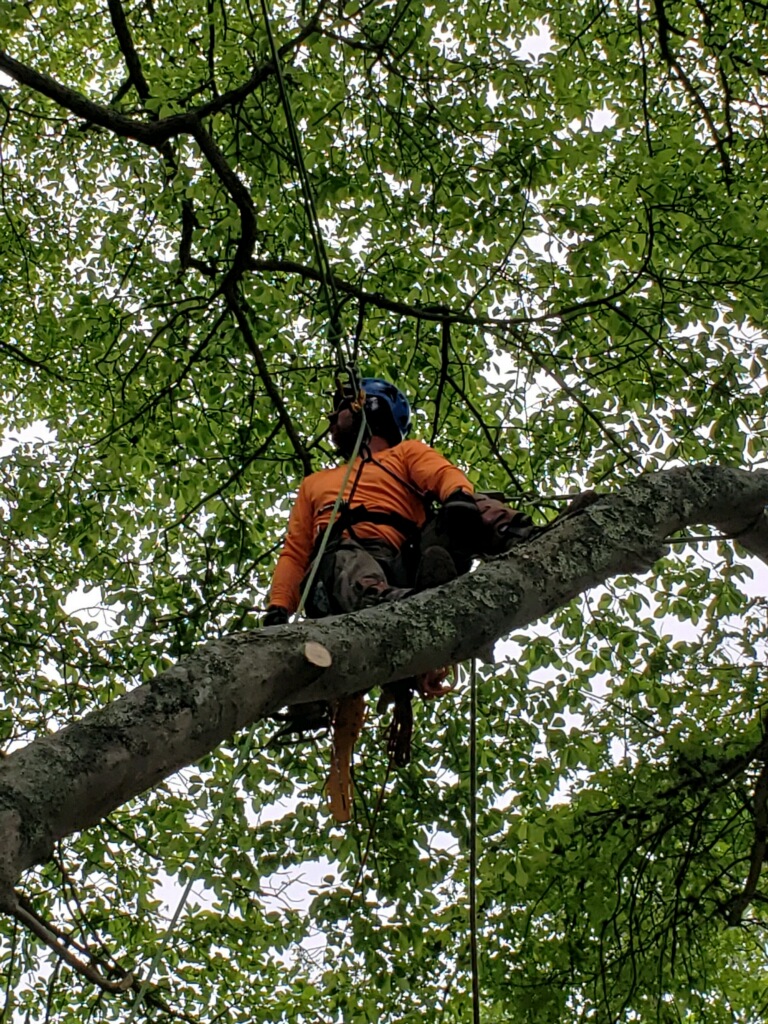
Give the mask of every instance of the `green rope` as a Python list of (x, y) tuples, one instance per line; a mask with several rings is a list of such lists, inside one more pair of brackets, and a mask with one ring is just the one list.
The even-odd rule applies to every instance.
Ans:
[(304, 608), (306, 598), (310, 591), (313, 584), (322, 558), (324, 554), (331, 535), (331, 531), (336, 519), (351, 473), (354, 464), (358, 456), (367, 426), (364, 410), (361, 410), (361, 420), (359, 429), (352, 454), (347, 465), (346, 471), (332, 509), (329, 522), (324, 532), (320, 546), (314, 560), (308, 577), (302, 592), (296, 614), (301, 614)]
[(472, 1024), (480, 1024), (480, 996), (477, 919), (477, 792), (478, 788), (477, 753), (477, 668), (476, 659), (472, 658), (470, 666), (470, 725), (469, 764), (470, 783), (469, 806), (469, 917), (472, 994)]
[[(339, 369), (349, 375), (353, 390), (359, 391), (359, 382), (353, 366), (350, 351), (345, 361), (342, 346), (343, 333), (340, 316), (340, 303), (324, 242), (316, 206), (282, 72), (281, 60), (272, 32), (267, 0), (261, 0), (266, 30), (291, 143), (296, 162), (323, 293), (329, 312), (330, 324), (327, 338), (335, 352)], [(171, 941), (194, 884), (199, 878), (205, 857), (236, 781), (252, 748), (255, 729), (255, 722), (251, 727), (221, 802), (208, 827), (199, 848), (198, 860), (153, 958), (147, 976), (143, 979), (126, 1024), (133, 1024), (156, 971)], [(359, 453), (367, 426), (366, 414), (362, 411), (360, 426), (353, 451), (322, 542), (301, 596), (298, 612), (302, 610), (328, 542), (354, 463)]]
[[(345, 360), (342, 345), (343, 332), (340, 317), (340, 303), (324, 241), (311, 183), (303, 156), (302, 149), (282, 70), (282, 63), (272, 29), (268, 0), (260, 0), (270, 50), (276, 73), (278, 88), (296, 164), (322, 289), (329, 312), (329, 324), (328, 339), (336, 355), (339, 370), (348, 374), (353, 392), (360, 392), (360, 384), (353, 362), (352, 354), (348, 349)], [(367, 426), (367, 418), (362, 407), (360, 427), (351, 458), (332, 510), (330, 519), (300, 598), (297, 615), (303, 611), (306, 598), (310, 591), (331, 534), (331, 528), (336, 520), (353, 465), (359, 453)]]
[(184, 889), (175, 911), (151, 962), (148, 974), (142, 981), (126, 1024), (133, 1024), (148, 988), (157, 969), (170, 944), (194, 883), (199, 879), (204, 861), (235, 784), (252, 749), (256, 722), (251, 727), (235, 764), (231, 777), (217, 809), (207, 828), (199, 847), (197, 862)]
[[(345, 361), (342, 345), (343, 333), (340, 315), (340, 303), (323, 237), (313, 193), (283, 75), (281, 61), (272, 30), (267, 0), (261, 0), (266, 30), (291, 143), (296, 162), (323, 293), (329, 312), (329, 324), (328, 339), (336, 355), (339, 370), (348, 373), (353, 390), (357, 393), (360, 387), (349, 350)], [(193, 885), (197, 881), (209, 847), (227, 802), (246, 759), (252, 750), (255, 722), (249, 732), (220, 805), (213, 817), (199, 847), (198, 860), (151, 963), (147, 977), (143, 980), (135, 999), (127, 1024), (132, 1024), (153, 977), (172, 939)], [(367, 421), (363, 408), (356, 442), (322, 542), (301, 596), (298, 612), (302, 610), (324, 553), (355, 461), (359, 453), (367, 427)]]

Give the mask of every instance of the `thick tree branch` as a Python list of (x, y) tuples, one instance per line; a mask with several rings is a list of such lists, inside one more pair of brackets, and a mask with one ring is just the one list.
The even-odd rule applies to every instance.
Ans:
[[(90, 123), (103, 127), (122, 137), (131, 138), (157, 149), (177, 135), (193, 132), (202, 119), (240, 103), (260, 85), (277, 72), (271, 60), (258, 66), (248, 80), (241, 85), (192, 110), (148, 123), (137, 121), (109, 107), (98, 103), (44, 73), (37, 71), (0, 50), (0, 70), (20, 84), (32, 89)], [(110, 9), (120, 45), (126, 60), (132, 82), (143, 100), (142, 90), (148, 90), (126, 23), (123, 32), (115, 22), (115, 9), (119, 8), (118, 23), (122, 9), (116, 0), (110, 0)], [(278, 51), (281, 57), (296, 49), (316, 31), (324, 2), (312, 18), (293, 38), (282, 45)]]
[(733, 516), (726, 520), (720, 521), (714, 524), (727, 536), (735, 541), (748, 552), (768, 563), (768, 512), (764, 509), (755, 516), (743, 515)]
[(34, 70), (0, 50), (0, 70), (20, 84), (30, 88), (92, 124), (105, 128), (119, 136), (133, 139), (154, 148), (159, 148), (170, 139), (180, 134), (190, 133), (197, 123), (197, 116), (193, 113), (185, 113), (171, 116), (152, 123), (136, 121), (109, 107), (95, 102), (73, 89), (58, 82), (48, 75)]
[[(768, 501), (768, 471), (749, 472), (719, 467), (700, 466), (643, 476), (613, 495), (607, 495), (534, 540), (450, 584), (403, 601), (336, 618), (239, 634), (203, 645), (194, 654), (118, 700), (56, 734), (42, 737), (0, 762), (0, 906), (16, 909), (12, 888), (25, 868), (50, 857), (56, 840), (94, 824), (119, 805), (207, 753), (244, 726), (286, 704), (310, 699), (334, 699), (365, 686), (380, 685), (468, 658), (493, 641), (542, 617), (581, 593), (618, 574), (646, 571), (663, 552), (664, 538), (688, 525), (729, 521), (735, 508), (744, 519), (752, 522)], [(332, 666), (323, 669), (305, 657), (306, 643), (317, 642), (331, 654)]]
[[(198, 122), (194, 127), (192, 133), (201, 151), (208, 161), (213, 171), (222, 183), (237, 207), (240, 215), (241, 229), (237, 245), (237, 249), (233, 263), (227, 275), (227, 281), (234, 282), (240, 277), (252, 254), (256, 230), (256, 212), (250, 192), (232, 168), (208, 131)], [(225, 286), (222, 290), (226, 293), (229, 289)]]
[(671, 33), (683, 35), (673, 27), (667, 15), (663, 0), (654, 0), (655, 12), (657, 17), (659, 49), (664, 60), (674, 77), (678, 79), (687, 95), (699, 110), (712, 137), (720, 159), (726, 185), (729, 186), (732, 179), (732, 168), (730, 158), (715, 125), (708, 107), (704, 102), (695, 86), (686, 73), (672, 49), (669, 37)]
[(132, 974), (126, 974), (118, 981), (114, 982), (104, 977), (98, 969), (91, 964), (77, 957), (68, 947), (68, 940), (60, 932), (34, 912), (31, 906), (20, 898), (11, 911), (14, 917), (34, 934), (59, 957), (77, 972), (104, 991), (115, 994), (124, 992), (133, 986), (134, 978)]
[[(528, 325), (564, 320), (600, 307), (611, 308), (617, 297), (625, 296), (641, 279), (641, 271), (631, 279), (626, 286), (599, 297), (551, 309), (539, 314), (513, 317), (496, 317), (472, 315), (461, 311), (452, 311), (441, 305), (414, 305), (391, 298), (380, 292), (372, 292), (332, 274), (331, 278), (335, 289), (341, 293), (352, 296), (371, 306), (421, 321), (488, 327), (505, 331)], [(257, 272), (270, 272), (296, 275), (302, 279), (320, 282), (323, 276), (313, 267), (293, 260), (279, 259), (253, 259), (248, 262), (248, 269)]]
[(150, 95), (150, 90), (142, 68), (140, 60), (133, 41), (122, 4), (119, 0), (108, 0), (108, 5), (112, 22), (119, 45), (125, 60), (131, 82), (142, 101), (146, 101)]

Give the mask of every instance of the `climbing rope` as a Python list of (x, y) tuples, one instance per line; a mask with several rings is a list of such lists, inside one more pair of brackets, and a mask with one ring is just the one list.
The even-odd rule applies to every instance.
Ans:
[(346, 471), (332, 509), (328, 525), (325, 530), (318, 550), (313, 560), (311, 568), (302, 592), (296, 614), (300, 615), (304, 608), (306, 599), (311, 590), (320, 564), (332, 532), (332, 528), (338, 516), (339, 511), (354, 464), (359, 454), (367, 426), (367, 421), (363, 410), (360, 425), (351, 457), (347, 465)]
[[(355, 367), (354, 356), (348, 345), (345, 354), (342, 342), (344, 337), (340, 315), (341, 305), (324, 239), (311, 182), (308, 172), (282, 69), (282, 62), (272, 28), (268, 0), (260, 0), (270, 52), (275, 68), (277, 84), (299, 180), (322, 289), (329, 315), (328, 340), (335, 354), (339, 372), (348, 376), (352, 392), (356, 396), (361, 394), (360, 381)], [(324, 553), (348, 483), (352, 467), (359, 453), (367, 427), (363, 400), (360, 404), (361, 423), (351, 458), (331, 513), (331, 517), (300, 598), (297, 614), (302, 612)], [(358, 322), (356, 340), (362, 328)]]
[(477, 746), (477, 663), (474, 657), (470, 664), (470, 726), (469, 749), (469, 920), (470, 955), (472, 990), (472, 1016), (473, 1024), (480, 1024), (480, 995), (477, 916), (477, 811), (478, 771)]
[[(324, 298), (329, 314), (328, 340), (334, 352), (339, 372), (348, 375), (353, 394), (359, 395), (361, 390), (353, 355), (347, 346), (346, 359), (343, 344), (344, 336), (340, 317), (341, 306), (325, 244), (316, 205), (284, 79), (281, 60), (272, 29), (267, 0), (260, 0), (269, 45), (296, 166)], [(142, 980), (126, 1024), (133, 1024), (157, 969), (172, 940), (194, 884), (200, 877), (205, 858), (236, 782), (252, 749), (256, 726), (254, 722), (248, 733), (219, 806), (212, 818), (198, 848), (197, 861), (166, 930), (159, 943), (146, 977)], [(300, 598), (298, 613), (303, 609), (331, 535), (353, 467), (362, 446), (368, 421), (361, 403), (359, 429), (351, 456), (325, 532)], [(360, 336), (361, 326), (358, 322), (356, 340)]]

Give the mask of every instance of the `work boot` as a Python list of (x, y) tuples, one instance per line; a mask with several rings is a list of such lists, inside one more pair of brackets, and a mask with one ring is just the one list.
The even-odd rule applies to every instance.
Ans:
[(332, 723), (331, 707), (327, 701), (314, 701), (289, 706), (283, 712), (271, 714), (270, 718), (283, 724), (269, 741), (270, 745), (279, 743), (279, 741), (288, 742), (285, 738), (294, 733), (297, 737), (295, 743), (314, 738), (316, 734), (329, 731)]
[(459, 573), (453, 557), (445, 547), (433, 545), (422, 551), (415, 575), (414, 588), (417, 592), (436, 587), (452, 581), (458, 577)]

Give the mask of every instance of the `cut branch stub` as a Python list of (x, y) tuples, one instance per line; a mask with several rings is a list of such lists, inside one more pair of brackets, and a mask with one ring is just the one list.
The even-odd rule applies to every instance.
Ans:
[(331, 653), (326, 647), (319, 643), (314, 641), (307, 641), (304, 646), (304, 656), (309, 663), (319, 668), (329, 668), (332, 664), (333, 659)]

